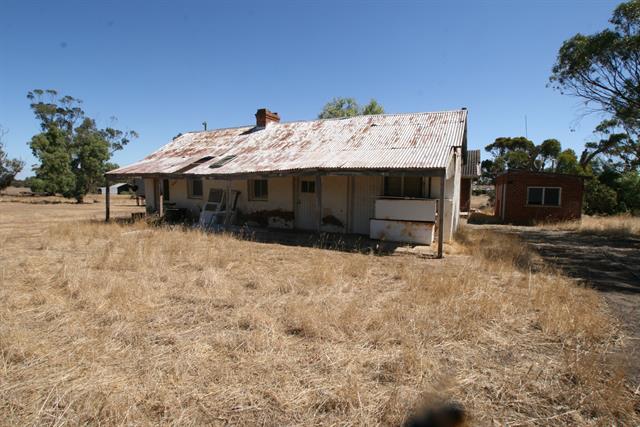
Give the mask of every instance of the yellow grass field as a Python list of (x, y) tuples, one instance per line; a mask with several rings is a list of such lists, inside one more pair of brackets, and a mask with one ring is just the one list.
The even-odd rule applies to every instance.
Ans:
[[(7, 425), (320, 425), (401, 425), (415, 409), (445, 401), (460, 402), (468, 416), (468, 425), (550, 426), (640, 425), (638, 397), (627, 385), (621, 368), (625, 338), (600, 296), (551, 270), (532, 268), (534, 257), (516, 238), (484, 230), (462, 232), (444, 260), (424, 259), (409, 254), (386, 256), (252, 242), (188, 229), (117, 223), (103, 224), (103, 203), (82, 204), (27, 203), (0, 197), (0, 424)], [(141, 210), (127, 197), (115, 197), (114, 217)]]

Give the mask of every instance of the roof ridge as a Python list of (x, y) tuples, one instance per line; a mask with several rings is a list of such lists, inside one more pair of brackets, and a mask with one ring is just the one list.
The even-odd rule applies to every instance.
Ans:
[[(356, 119), (364, 117), (382, 117), (401, 116), (416, 115), (439, 114), (462, 112), (466, 112), (469, 110), (461, 109), (435, 111), (415, 112), (391, 113), (372, 114), (351, 116), (352, 117), (340, 117), (321, 119), (294, 120), (292, 121), (273, 123), (276, 125), (282, 125), (298, 123), (320, 122), (327, 121), (334, 121)], [(257, 127), (254, 125), (244, 125), (242, 126), (219, 128), (209, 130), (189, 131), (184, 132), (181, 136), (186, 134), (193, 133), (195, 134), (200, 133), (209, 133), (217, 131), (248, 128), (251, 129)]]

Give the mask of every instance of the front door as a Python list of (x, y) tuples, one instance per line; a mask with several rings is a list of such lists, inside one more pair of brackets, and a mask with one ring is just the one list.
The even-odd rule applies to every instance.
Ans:
[(295, 224), (296, 228), (306, 230), (317, 230), (317, 215), (316, 198), (315, 177), (311, 176), (306, 177), (301, 177), (296, 180), (296, 201)]

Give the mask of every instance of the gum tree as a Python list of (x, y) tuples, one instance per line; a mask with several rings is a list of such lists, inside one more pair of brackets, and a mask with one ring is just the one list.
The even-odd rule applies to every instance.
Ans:
[(34, 167), (35, 177), (31, 182), (34, 191), (62, 194), (64, 197), (75, 198), (80, 204), (88, 192), (92, 191), (103, 182), (103, 176), (110, 166), (109, 160), (114, 152), (120, 150), (138, 135), (135, 131), (124, 131), (111, 127), (99, 128), (94, 120), (86, 115), (81, 107), (82, 101), (70, 96), (61, 96), (54, 90), (38, 90), (28, 92), (27, 98), (31, 101), (31, 107), (41, 126), (41, 132), (33, 136), (29, 144), (34, 155), (41, 163)]

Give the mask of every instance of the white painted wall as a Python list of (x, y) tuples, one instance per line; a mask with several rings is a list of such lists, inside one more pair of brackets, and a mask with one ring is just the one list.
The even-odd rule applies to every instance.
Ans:
[(335, 225), (327, 224), (323, 224), (321, 229), (324, 231), (335, 232), (346, 232), (348, 205), (348, 177), (344, 176), (322, 176), (322, 219), (330, 215), (339, 220), (343, 225), (342, 227)]
[[(325, 231), (347, 232), (370, 235), (370, 219), (375, 217), (375, 201), (383, 193), (383, 178), (379, 176), (323, 176), (321, 184), (323, 217), (333, 214), (344, 226), (324, 225), (321, 229)], [(296, 191), (295, 184), (297, 180), (292, 177), (268, 178), (269, 198), (265, 201), (248, 200), (248, 180), (203, 180), (203, 198), (188, 198), (187, 179), (170, 180), (170, 196), (169, 201), (177, 207), (189, 209), (194, 215), (198, 215), (208, 196), (209, 189), (216, 188), (226, 190), (228, 185), (233, 190), (239, 191), (238, 207), (244, 214), (261, 211), (280, 210), (287, 212), (295, 212)], [(458, 150), (452, 159), (448, 170), (451, 174), (445, 182), (445, 241), (450, 241), (458, 225), (461, 172), (461, 156)], [(154, 188), (152, 179), (145, 179), (147, 210), (154, 211)], [(431, 197), (436, 200), (439, 196), (440, 177), (431, 177)], [(293, 224), (275, 223), (271, 225), (292, 228)], [(428, 178), (425, 178), (425, 187), (428, 186)]]
[(145, 208), (147, 213), (150, 214), (157, 210), (157, 206), (155, 206), (155, 189), (153, 183), (153, 179), (146, 178), (144, 179), (145, 193)]
[(352, 218), (352, 233), (369, 235), (370, 231), (370, 219), (375, 217), (375, 200), (383, 193), (383, 177), (379, 176), (355, 176), (353, 181)]
[(436, 212), (437, 200), (413, 199), (379, 199), (375, 201), (375, 218), (380, 219), (433, 222), (436, 222)]

